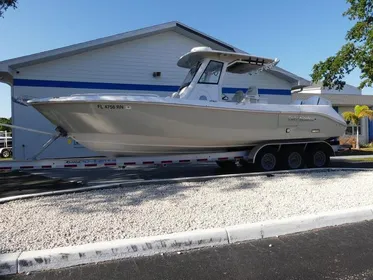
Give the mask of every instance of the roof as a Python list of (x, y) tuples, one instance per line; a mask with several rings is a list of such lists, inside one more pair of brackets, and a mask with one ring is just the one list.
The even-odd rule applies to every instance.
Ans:
[(298, 92), (312, 94), (312, 93), (331, 94), (345, 94), (352, 95), (350, 94), (360, 95), (362, 94), (362, 90), (354, 86), (349, 84), (345, 84), (342, 90), (339, 90), (335, 88), (330, 89), (326, 87), (323, 87), (322, 82), (318, 82), (320, 83), (313, 83), (309, 86), (301, 88), (295, 89)]
[[(12, 79), (11, 70), (16, 68), (28, 66), (53, 60), (109, 46), (153, 35), (167, 31), (174, 31), (180, 34), (195, 40), (205, 45), (210, 46), (217, 50), (244, 53), (244, 51), (204, 33), (194, 29), (182, 23), (175, 21), (165, 23), (114, 35), (89, 41), (55, 49), (34, 54), (6, 60), (0, 62), (0, 83), (3, 79), (6, 82), (11, 83), (10, 79)], [(274, 67), (270, 72), (274, 75), (282, 79), (285, 79), (292, 83), (305, 84), (309, 86), (310, 82), (278, 67)]]
[(295, 84), (292, 86), (307, 86), (311, 84), (312, 83), (311, 81), (294, 74), (280, 67), (276, 66), (270, 70), (271, 74), (279, 78), (284, 79), (291, 83), (293, 82)]
[(339, 94), (311, 94), (301, 93), (297, 92), (292, 94), (292, 100), (298, 100), (296, 99), (304, 100), (310, 97), (315, 96), (321, 97), (326, 99), (332, 102), (333, 105), (350, 105), (348, 106), (362, 105), (373, 106), (373, 95), (361, 95)]

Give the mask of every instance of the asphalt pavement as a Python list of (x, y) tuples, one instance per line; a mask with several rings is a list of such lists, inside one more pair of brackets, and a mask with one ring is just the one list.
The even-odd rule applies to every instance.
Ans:
[(28, 275), (20, 275), (4, 277), (4, 279), (30, 280), (59, 279), (132, 279), (143, 280), (158, 279), (163, 280), (202, 279), (206, 280), (239, 279), (301, 280), (306, 279), (318, 280), (327, 279), (353, 280), (368, 279), (373, 279), (373, 240), (372, 236), (373, 226), (373, 221), (335, 227), (303, 233), (224, 246), (183, 252), (182, 254), (173, 253), (140, 258), (119, 260), (91, 265), (80, 266), (63, 269), (32, 273)]
[[(190, 164), (173, 164), (165, 167), (159, 166), (128, 166), (124, 169), (112, 169), (108, 168), (88, 169), (55, 169), (32, 172), (35, 174), (53, 177), (73, 181), (83, 181), (88, 185), (92, 185), (127, 182), (134, 180), (142, 180), (163, 179), (187, 177), (206, 176), (229, 174), (243, 174), (255, 172), (254, 169), (240, 167), (232, 170), (226, 170), (219, 167), (213, 162), (208, 163)], [(365, 168), (373, 168), (373, 162), (365, 161), (359, 161), (355, 158), (345, 157), (336, 157), (331, 160), (330, 167)]]
[[(231, 170), (226, 170), (222, 169), (213, 162), (211, 163), (189, 164), (176, 164), (165, 167), (159, 166), (129, 166), (124, 169), (98, 168), (94, 169), (61, 169), (39, 170), (4, 174), (0, 174), (0, 198), (19, 195), (67, 189), (79, 187), (84, 185), (89, 186), (94, 186), (102, 184), (111, 184), (128, 182), (136, 180), (168, 179), (174, 178), (221, 175), (226, 174), (247, 174), (254, 171), (247, 168), (238, 168)], [(330, 167), (367, 168), (373, 168), (373, 162), (365, 161), (359, 161), (351, 157), (336, 157), (331, 160)]]
[[(72, 181), (83, 181), (88, 185), (96, 185), (101, 184), (126, 182), (134, 180), (142, 180), (163, 179), (187, 177), (206, 176), (229, 174), (243, 174), (255, 172), (255, 169), (245, 168), (237, 168), (232, 170), (228, 170), (220, 168), (213, 162), (208, 163), (192, 164), (173, 164), (165, 167), (159, 166), (128, 166), (124, 169), (99, 168), (95, 169), (55, 169), (36, 171), (31, 172), (34, 174), (57, 178)], [(361, 168), (373, 168), (373, 162), (365, 161), (359, 161), (355, 159), (343, 158), (344, 159), (334, 158), (331, 161), (330, 167)]]

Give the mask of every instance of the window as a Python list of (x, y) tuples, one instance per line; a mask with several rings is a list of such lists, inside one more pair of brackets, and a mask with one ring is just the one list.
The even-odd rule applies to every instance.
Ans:
[[(350, 123), (348, 123), (345, 131), (345, 135), (352, 135), (352, 136), (356, 135), (357, 131), (357, 126), (354, 125)], [(359, 131), (359, 135), (361, 135), (361, 124), (359, 123), (358, 127)]]
[(191, 68), (183, 82), (179, 90), (179, 92), (185, 87), (189, 86), (194, 77), (198, 71), (201, 64), (199, 61), (196, 65)]
[(200, 78), (199, 81), (199, 83), (206, 84), (218, 84), (223, 66), (223, 64), (222, 62), (214, 61), (210, 61), (204, 72)]

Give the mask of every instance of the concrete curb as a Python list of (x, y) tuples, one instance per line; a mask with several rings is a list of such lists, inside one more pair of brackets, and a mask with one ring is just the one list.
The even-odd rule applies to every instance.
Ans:
[(47, 250), (31, 251), (21, 253), (18, 259), (18, 273), (30, 272), (40, 270), (55, 269), (74, 266), (83, 264), (94, 263), (117, 259), (130, 258), (143, 256), (194, 249), (210, 246), (228, 244), (227, 232), (223, 229), (212, 229), (178, 233), (166, 235), (141, 238), (127, 239), (96, 243)]
[(18, 259), (21, 253), (11, 253), (7, 254), (0, 254), (0, 276), (3, 275), (16, 274), (18, 271)]
[(279, 220), (272, 220), (258, 223), (230, 226), (222, 228), (192, 231), (150, 237), (118, 240), (52, 249), (0, 255), (0, 275), (20, 273), (62, 268), (85, 264), (94, 263), (118, 259), (139, 257), (187, 250), (231, 244), (236, 242), (240, 242), (284, 235), (312, 230), (327, 227), (353, 223), (369, 220), (373, 220), (373, 205), (368, 206), (324, 213), (313, 215), (300, 216)]
[(247, 177), (271, 175), (281, 174), (298, 173), (314, 172), (333, 171), (348, 171), (352, 170), (357, 171), (373, 171), (373, 169), (367, 168), (317, 168), (319, 169), (311, 168), (306, 168), (308, 169), (285, 170), (266, 172), (241, 173), (237, 174), (216, 175), (204, 176), (190, 177), (186, 177), (166, 179), (144, 180), (138, 180), (121, 183), (104, 184), (100, 185), (81, 187), (62, 190), (44, 192), (40, 193), (29, 194), (0, 198), (0, 204), (16, 200), (33, 198), (37, 197), (46, 196), (59, 195), (71, 193), (82, 192), (94, 190), (123, 187), (129, 187), (133, 186), (155, 184), (166, 183), (185, 182), (189, 182), (205, 180), (209, 180), (227, 178)]
[(310, 215), (299, 216), (278, 220), (271, 220), (262, 222), (226, 227), (229, 243), (239, 242), (257, 239), (275, 237), (283, 235), (312, 230), (327, 227), (359, 222), (367, 220), (373, 220), (373, 205), (370, 206), (341, 210)]
[(373, 158), (373, 154), (369, 154), (371, 155), (353, 155), (337, 156), (331, 157), (331, 159), (336, 160), (340, 159), (345, 160), (357, 158), (368, 159)]

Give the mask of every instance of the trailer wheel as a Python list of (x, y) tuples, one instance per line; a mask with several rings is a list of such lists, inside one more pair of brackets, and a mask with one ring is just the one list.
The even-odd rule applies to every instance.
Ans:
[(3, 149), (1, 152), (1, 157), (4, 158), (8, 158), (12, 155), (11, 154), (10, 150), (6, 149)]
[(225, 161), (216, 161), (216, 163), (220, 168), (225, 169), (233, 169), (237, 167), (234, 161), (231, 161), (227, 160)]
[(264, 171), (272, 171), (276, 169), (278, 165), (278, 154), (276, 149), (272, 147), (265, 147), (261, 150), (260, 150), (256, 156), (255, 161), (255, 165), (259, 170)]
[(324, 147), (322, 145), (318, 145), (310, 150), (308, 154), (307, 161), (307, 166), (311, 168), (320, 168), (328, 166), (330, 162), (330, 154), (328, 150)]
[(304, 167), (305, 166), (304, 153), (302, 148), (292, 147), (287, 147), (282, 153), (282, 158), (281, 156), (283, 167), (286, 169), (300, 169)]

